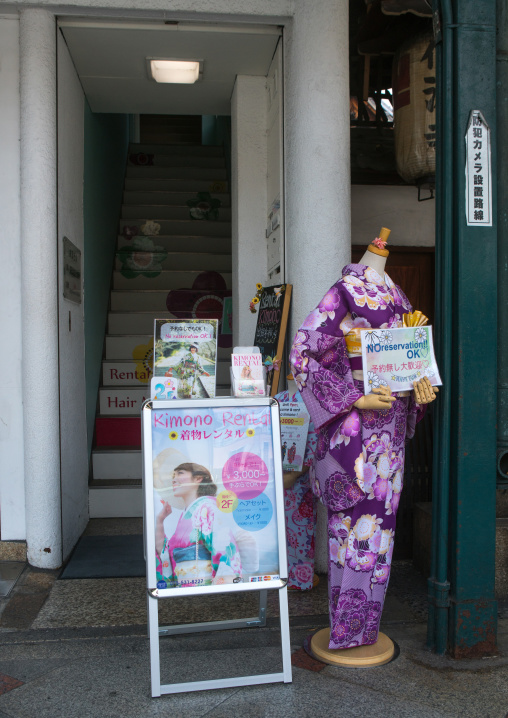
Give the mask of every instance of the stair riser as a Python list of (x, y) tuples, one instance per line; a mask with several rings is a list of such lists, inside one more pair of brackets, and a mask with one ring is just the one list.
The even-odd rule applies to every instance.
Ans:
[(110, 416), (106, 417), (98, 416), (95, 422), (95, 442), (97, 447), (124, 447), (141, 448), (141, 417), (118, 417)]
[[(224, 237), (190, 236), (175, 236), (171, 237), (162, 235), (152, 237), (155, 245), (163, 247), (164, 250), (169, 252), (200, 253), (208, 253), (212, 252), (226, 253), (230, 254), (232, 246), (231, 238), (228, 236)], [(127, 239), (122, 235), (118, 235), (117, 244), (117, 248), (132, 246), (132, 239)]]
[(138, 479), (142, 478), (142, 451), (123, 451), (102, 452), (92, 452), (93, 479), (97, 480), (111, 480)]
[(139, 517), (143, 517), (143, 490), (141, 487), (95, 488), (91, 487), (89, 490), (89, 514), (91, 519), (96, 518), (106, 518)]
[[(126, 386), (133, 387), (138, 386), (143, 386), (149, 383), (151, 376), (151, 372), (145, 371), (139, 371), (137, 365), (132, 362), (123, 362), (119, 361), (115, 362), (108, 361), (104, 361), (102, 367), (102, 382), (103, 386), (115, 387)], [(217, 361), (217, 383), (220, 385), (227, 385), (230, 381), (230, 362), (227, 360)]]
[[(122, 219), (120, 225), (120, 234), (123, 234), (123, 227), (125, 226), (138, 228), (135, 231), (140, 233), (140, 228), (148, 219), (156, 221), (160, 226), (159, 234), (173, 236), (208, 236), (229, 237), (231, 234), (231, 223), (222, 221), (196, 220), (185, 219), (181, 220), (167, 220), (156, 217), (146, 217), (144, 218), (132, 218), (127, 220)], [(155, 244), (158, 236), (153, 236), (153, 238)]]
[[(186, 206), (177, 207), (151, 204), (152, 205), (123, 205), (121, 215), (124, 220), (136, 219), (142, 216), (147, 216), (159, 220), (163, 219), (170, 220), (189, 220), (194, 221), (190, 213), (190, 208)], [(218, 218), (223, 222), (231, 222), (231, 208), (220, 207), (218, 210)]]
[[(123, 200), (123, 205), (155, 205), (178, 206), (186, 206), (187, 200), (192, 199), (196, 194), (197, 190), (193, 187), (192, 191), (186, 192), (144, 191), (124, 191)], [(230, 194), (217, 194), (213, 193), (211, 198), (220, 200), (222, 208), (230, 207)]]
[[(125, 277), (118, 271), (114, 271), (113, 276), (113, 289), (162, 289), (171, 290), (185, 287), (190, 288), (195, 280), (201, 272), (176, 272), (162, 271), (157, 277), (151, 277), (139, 276), (132, 278)], [(232, 285), (232, 277), (230, 273), (222, 272), (221, 275), (224, 279), (226, 283), (226, 287), (230, 289)]]
[(210, 192), (214, 197), (216, 193), (227, 193), (229, 188), (226, 180), (222, 180), (215, 182), (208, 179), (175, 179), (151, 178), (148, 177), (144, 178), (126, 178), (124, 187), (125, 191), (141, 191), (145, 192), (152, 191), (162, 191), (189, 192), (194, 193), (199, 191)]
[(126, 178), (175, 179), (207, 180), (212, 181), (227, 180), (227, 173), (225, 168), (216, 168), (186, 167), (142, 166), (138, 166), (128, 165), (126, 172)]
[[(147, 357), (150, 366), (152, 361), (153, 343), (153, 334), (147, 335), (111, 336), (106, 336), (106, 360), (111, 361), (117, 360), (126, 361), (134, 360), (135, 363), (140, 365), (139, 371), (144, 371), (143, 357)], [(219, 361), (224, 360), (230, 361), (231, 355), (231, 349), (219, 347), (217, 353), (217, 357)], [(137, 357), (132, 357), (135, 351)]]
[[(214, 255), (203, 253), (190, 254), (178, 253), (171, 253), (160, 262), (160, 258), (164, 255), (158, 254), (156, 258), (157, 264), (165, 270), (188, 271), (214, 271), (231, 273), (232, 268), (230, 255)], [(116, 269), (121, 270), (125, 259), (121, 253), (116, 259)], [(140, 256), (143, 259), (150, 258), (149, 256), (142, 252)], [(131, 261), (136, 262), (136, 254), (133, 254)]]
[[(205, 169), (213, 169), (218, 168), (223, 169), (226, 165), (223, 157), (185, 155), (174, 155), (155, 153), (149, 153), (153, 155), (152, 165), (141, 165), (149, 168), (158, 167), (174, 167), (179, 168), (183, 167)], [(135, 161), (133, 162), (129, 159), (129, 167), (134, 166), (141, 166)], [(134, 154), (138, 153), (129, 153), (129, 157)]]
[(168, 292), (163, 290), (159, 291), (127, 291), (111, 291), (111, 309), (114, 311), (153, 311), (163, 316), (167, 315), (166, 300)]
[(131, 387), (126, 389), (106, 388), (99, 390), (99, 399), (100, 415), (105, 416), (111, 415), (118, 416), (131, 416), (140, 414), (143, 402), (149, 398), (149, 386), (143, 388)]
[(222, 146), (204, 145), (193, 146), (183, 148), (177, 145), (173, 146), (169, 144), (131, 144), (129, 148), (129, 154), (138, 153), (175, 156), (184, 156), (219, 157), (223, 156), (223, 150)]

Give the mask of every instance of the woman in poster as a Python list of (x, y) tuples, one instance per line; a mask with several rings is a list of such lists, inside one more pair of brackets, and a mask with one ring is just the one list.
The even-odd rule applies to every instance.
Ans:
[(188, 348), (188, 352), (184, 355), (180, 361), (172, 370), (177, 376), (179, 380), (178, 397), (185, 399), (191, 398), (196, 392), (196, 380), (199, 375), (210, 376), (205, 370), (202, 365), (202, 360), (198, 353), (198, 346), (192, 343)]
[(172, 483), (174, 496), (183, 500), (184, 508), (172, 537), (165, 536), (164, 521), (172, 512), (172, 507), (167, 501), (161, 501), (163, 507), (156, 518), (155, 539), (157, 558), (157, 582), (164, 582), (170, 587), (207, 585), (229, 583), (242, 578), (242, 564), (238, 545), (230, 521), (230, 514), (219, 511), (215, 498), (217, 488), (208, 470), (204, 466), (189, 462), (181, 464), (174, 469)]

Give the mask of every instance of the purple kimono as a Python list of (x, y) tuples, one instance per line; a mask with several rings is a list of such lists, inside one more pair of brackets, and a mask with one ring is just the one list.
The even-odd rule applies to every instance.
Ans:
[(314, 466), (311, 470), (312, 489), (328, 510), (330, 648), (337, 649), (372, 644), (377, 641), (381, 615), (390, 572), (394, 543), (395, 519), (403, 483), (405, 441), (413, 436), (416, 422), (423, 416), (424, 409), (416, 404), (413, 392), (399, 392), (391, 408), (385, 412), (357, 410), (353, 405), (364, 393), (360, 357), (348, 354), (345, 337), (351, 329), (401, 327), (403, 314), (412, 311), (406, 296), (386, 274), (382, 277), (364, 264), (350, 264), (343, 269), (342, 278), (332, 286), (315, 310), (307, 317), (295, 337), (290, 356), (293, 374), (318, 434)]

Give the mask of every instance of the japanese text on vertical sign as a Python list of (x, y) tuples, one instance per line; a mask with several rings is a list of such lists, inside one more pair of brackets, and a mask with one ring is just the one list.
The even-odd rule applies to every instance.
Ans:
[(467, 225), (492, 226), (491, 164), (491, 152), (490, 129), (480, 111), (474, 109), (471, 113), (466, 134), (466, 215)]

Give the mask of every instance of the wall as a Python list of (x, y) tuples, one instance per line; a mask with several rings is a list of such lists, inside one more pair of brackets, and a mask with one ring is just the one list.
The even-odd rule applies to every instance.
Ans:
[(23, 431), (21, 391), (22, 386), (21, 301), (20, 210), (20, 110), (19, 79), (19, 22), (17, 16), (0, 16), (0, 151), (2, 170), (0, 174), (0, 212), (1, 220), (0, 265), (2, 272), (0, 287), (1, 324), (4, 350), (0, 353), (0, 476), (1, 540), (21, 540), (25, 538), (25, 505), (24, 482)]
[(67, 237), (81, 252), (81, 262), (84, 254), (83, 214), (84, 132), (84, 94), (62, 35), (58, 31), (57, 38), (58, 151), (58, 242), (59, 350), (60, 396), (62, 536), (63, 560), (68, 556), (88, 522), (88, 465), (86, 419), (84, 321), (83, 301), (78, 304), (64, 298), (63, 237)]
[(255, 292), (255, 282), (266, 283), (267, 268), (265, 230), (266, 220), (266, 184), (267, 162), (266, 121), (266, 81), (265, 77), (238, 76), (232, 96), (232, 155), (231, 159), (232, 221), (233, 308), (233, 337), (234, 345), (244, 346), (251, 345), (254, 337), (257, 315), (250, 312), (248, 305)]
[(129, 115), (93, 114), (85, 100), (84, 114), (85, 142), (84, 182), (84, 243), (85, 247), (84, 268), (85, 281), (84, 288), (85, 343), (86, 347), (86, 406), (88, 445), (88, 453), (91, 451), (98, 390), (111, 280), (122, 197), (127, 152), (129, 140)]
[(416, 187), (400, 186), (385, 186), (353, 185), (351, 189), (351, 222), (352, 244), (367, 245), (377, 234), (382, 226), (391, 228), (389, 245), (402, 246), (435, 246), (435, 200), (421, 202), (417, 200), (418, 193)]

